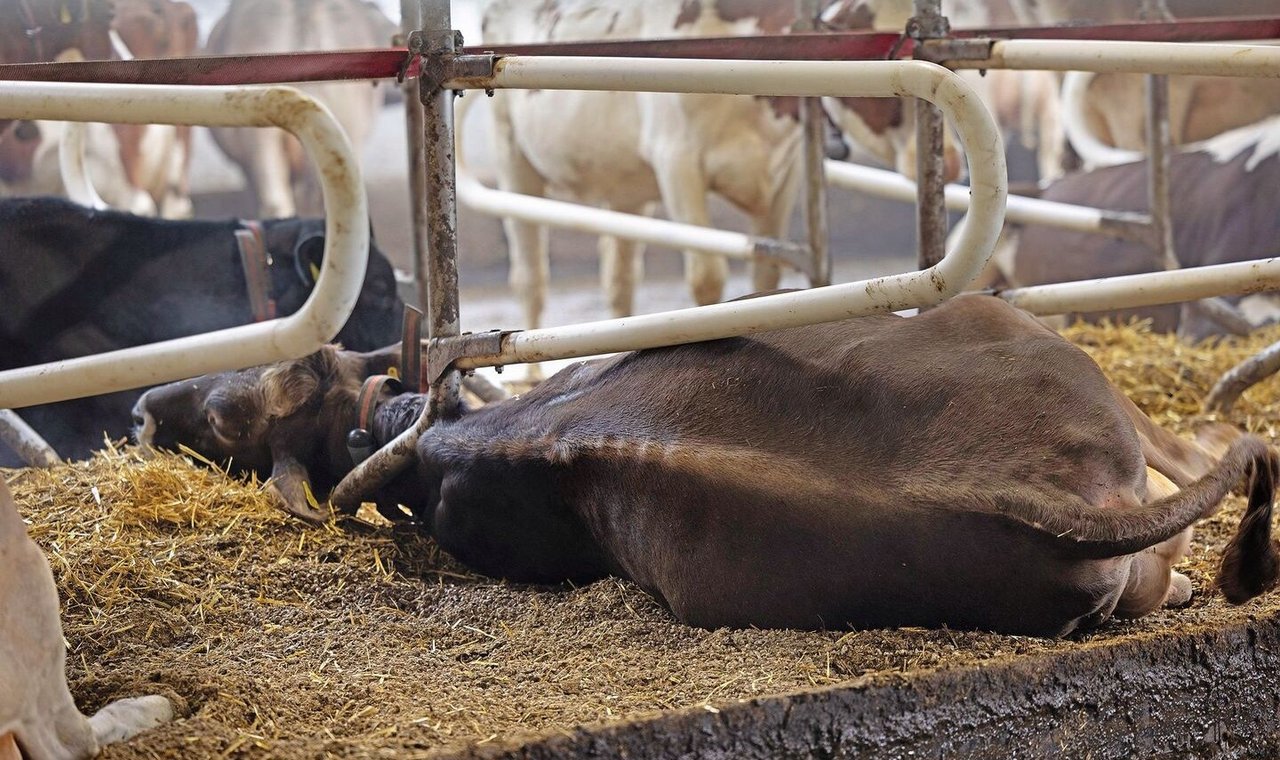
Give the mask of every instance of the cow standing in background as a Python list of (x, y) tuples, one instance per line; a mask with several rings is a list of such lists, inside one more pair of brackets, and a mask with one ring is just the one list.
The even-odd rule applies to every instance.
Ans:
[[(231, 55), (386, 47), (397, 29), (376, 6), (361, 0), (232, 0), (224, 16), (216, 23), (208, 39), (207, 52), (212, 55)], [(223, 152), (241, 168), (256, 196), (262, 218), (281, 218), (301, 214), (315, 215), (323, 212), (319, 182), (298, 141), (279, 129), (212, 128), (212, 135)], [(382, 92), (373, 84), (361, 82), (306, 83), (298, 87), (329, 108), (358, 153), (369, 136), (382, 103)]]
[(109, 704), (87, 719), (77, 708), (68, 688), (65, 673), (66, 648), (61, 627), (57, 589), (47, 559), (29, 536), (7, 486), (0, 480), (0, 760), (83, 760), (97, 755), (102, 745), (122, 741), (174, 718), (173, 707), (165, 697), (151, 696), (123, 699)]
[[(721, 196), (749, 217), (751, 233), (766, 238), (784, 238), (799, 188), (801, 132), (796, 99), (706, 94), (527, 91), (514, 89), (497, 91), (493, 100), (497, 173), (501, 189), (535, 196), (556, 195), (626, 213), (648, 214), (661, 202), (670, 220), (709, 226), (708, 192)], [(749, 35), (788, 32), (796, 20), (794, 3), (769, 0), (557, 0), (538, 4), (521, 0), (496, 0), (485, 9), (483, 42), (496, 44), (585, 40)], [(545, 227), (509, 218), (504, 223), (511, 262), (510, 280), (524, 307), (527, 327), (540, 325), (548, 282), (549, 262)], [(895, 98), (841, 99), (842, 129), (855, 129), (854, 141), (879, 141), (895, 150), (909, 141), (901, 103)], [(603, 235), (600, 240), (602, 282), (611, 314), (621, 316), (632, 313), (635, 285), (641, 274), (643, 245)], [(725, 258), (690, 250), (684, 252), (686, 280), (696, 304), (719, 302), (728, 270)], [(781, 275), (778, 262), (753, 261), (753, 289), (774, 289)], [(851, 28), (861, 17), (828, 19), (828, 24)], [(952, 147), (951, 162), (957, 174), (959, 161)]]
[[(660, 200), (672, 220), (709, 227), (707, 192), (719, 194), (750, 217), (752, 233), (766, 238), (784, 238), (800, 180), (800, 132), (793, 100), (701, 94), (500, 90), (493, 99), (498, 182), (501, 189), (536, 196), (561, 193), (576, 201), (634, 214), (649, 214)], [(757, 0), (729, 3), (670, 0), (637, 3), (630, 0), (562, 0), (540, 4), (521, 0), (495, 0), (484, 10), (483, 42), (493, 44), (657, 37), (774, 33), (788, 29), (794, 20), (794, 4)], [(537, 327), (541, 322), (549, 271), (546, 230), (540, 225), (513, 219), (503, 220), (511, 260), (510, 283), (524, 305), (526, 326)], [(600, 238), (601, 275), (611, 313), (619, 317), (632, 312), (635, 286), (643, 268), (643, 244), (606, 236)], [(719, 302), (728, 270), (724, 257), (685, 251), (686, 281), (697, 304)], [(756, 290), (776, 288), (781, 273), (777, 263), (756, 261), (752, 283)]]

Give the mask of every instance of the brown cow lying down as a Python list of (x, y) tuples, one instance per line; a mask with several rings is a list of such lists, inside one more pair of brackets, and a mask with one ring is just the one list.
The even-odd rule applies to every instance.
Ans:
[(166, 698), (155, 696), (126, 699), (109, 704), (89, 719), (82, 715), (73, 702), (65, 677), (65, 646), (59, 618), (58, 596), (47, 560), (28, 535), (7, 487), (0, 479), (0, 760), (74, 760), (95, 756), (102, 744), (125, 740), (142, 731), (171, 719), (174, 711)]
[[(480, 572), (524, 582), (586, 581), (611, 574), (633, 579), (688, 624), (709, 627), (951, 626), (1054, 637), (1188, 600), (1191, 583), (1170, 568), (1186, 551), (1191, 525), (1216, 511), (1221, 499), (1248, 476), (1250, 504), (1216, 581), (1231, 602), (1244, 602), (1276, 584), (1278, 559), (1269, 537), (1276, 456), (1256, 437), (1240, 437), (1219, 460), (1158, 427), (1113, 387), (1087, 355), (1025, 314), (996, 299), (969, 295), (913, 318), (885, 315), (625, 354), (569, 367), (526, 395), (440, 422), (421, 439), (417, 464), (377, 498), (385, 505), (403, 504), (444, 549)], [(142, 442), (172, 449), (182, 442), (209, 457), (274, 475), (282, 493), (299, 493), (301, 476), (326, 489), (353, 466), (343, 440), (354, 424), (360, 379), (387, 366), (387, 356), (325, 350), (301, 360), (151, 389), (134, 410)], [(425, 398), (406, 394), (382, 397), (371, 430), (380, 444), (413, 423)]]

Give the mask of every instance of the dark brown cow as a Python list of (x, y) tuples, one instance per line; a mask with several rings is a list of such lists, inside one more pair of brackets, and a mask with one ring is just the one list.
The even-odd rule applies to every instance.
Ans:
[[(1184, 268), (1280, 256), (1280, 199), (1274, 194), (1280, 178), (1280, 116), (1225, 134), (1171, 157), (1171, 197), (1175, 252)], [(1013, 258), (999, 261), (1006, 281), (1021, 286), (1151, 272), (1163, 269), (1160, 255), (1147, 246), (1099, 235), (1030, 225), (1019, 233), (1016, 245), (1010, 246)], [(1147, 163), (1143, 161), (1068, 176), (1047, 187), (1043, 199), (1123, 211), (1147, 210)], [(1182, 309), (1176, 305), (1087, 315), (1091, 318), (1152, 318), (1155, 330), (1176, 331), (1193, 340), (1225, 331), (1196, 308)]]
[[(1224, 494), (1251, 473), (1250, 504), (1217, 581), (1230, 601), (1241, 602), (1275, 585), (1277, 556), (1269, 538), (1275, 457), (1258, 438), (1241, 437), (1216, 465), (1205, 451), (1158, 428), (1112, 387), (1089, 357), (1027, 315), (996, 299), (967, 295), (912, 319), (886, 315), (631, 353), (572, 366), (524, 396), (438, 423), (420, 441), (417, 464), (377, 497), (385, 504), (404, 504), (443, 548), (480, 572), (524, 582), (586, 581), (612, 573), (635, 580), (688, 624), (710, 627), (947, 626), (1054, 636), (1188, 600), (1191, 583), (1169, 569), (1185, 550), (1191, 524), (1215, 511)], [(359, 378), (386, 360), (328, 350), (296, 362), (176, 383), (145, 394), (136, 411), (144, 442), (170, 448), (184, 443), (211, 458), (272, 474), (283, 493), (301, 493), (302, 477), (326, 488), (352, 465), (342, 441), (353, 426)], [(414, 421), (424, 397), (408, 394), (383, 398), (370, 429), (382, 443)], [(1183, 488), (1172, 489), (1148, 464)]]

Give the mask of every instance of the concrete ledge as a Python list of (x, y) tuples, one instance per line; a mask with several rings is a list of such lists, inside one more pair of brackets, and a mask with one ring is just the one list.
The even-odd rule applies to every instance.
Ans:
[(1280, 757), (1280, 618), (1266, 618), (1224, 629), (1090, 646), (1050, 656), (1033, 656), (967, 669), (956, 669), (903, 677), (902, 683), (876, 686), (853, 684), (730, 705), (715, 713), (704, 710), (682, 710), (639, 721), (586, 729), (517, 746), (475, 748), (451, 757), (538, 760), (553, 758), (941, 758), (945, 757), (1092, 758)]

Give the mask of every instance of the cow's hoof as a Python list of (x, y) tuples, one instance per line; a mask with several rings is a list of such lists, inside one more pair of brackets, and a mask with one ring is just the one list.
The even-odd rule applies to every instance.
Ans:
[(1163, 606), (1167, 608), (1179, 608), (1189, 604), (1193, 596), (1193, 589), (1191, 581), (1187, 576), (1175, 571), (1171, 571), (1171, 581), (1167, 591)]

